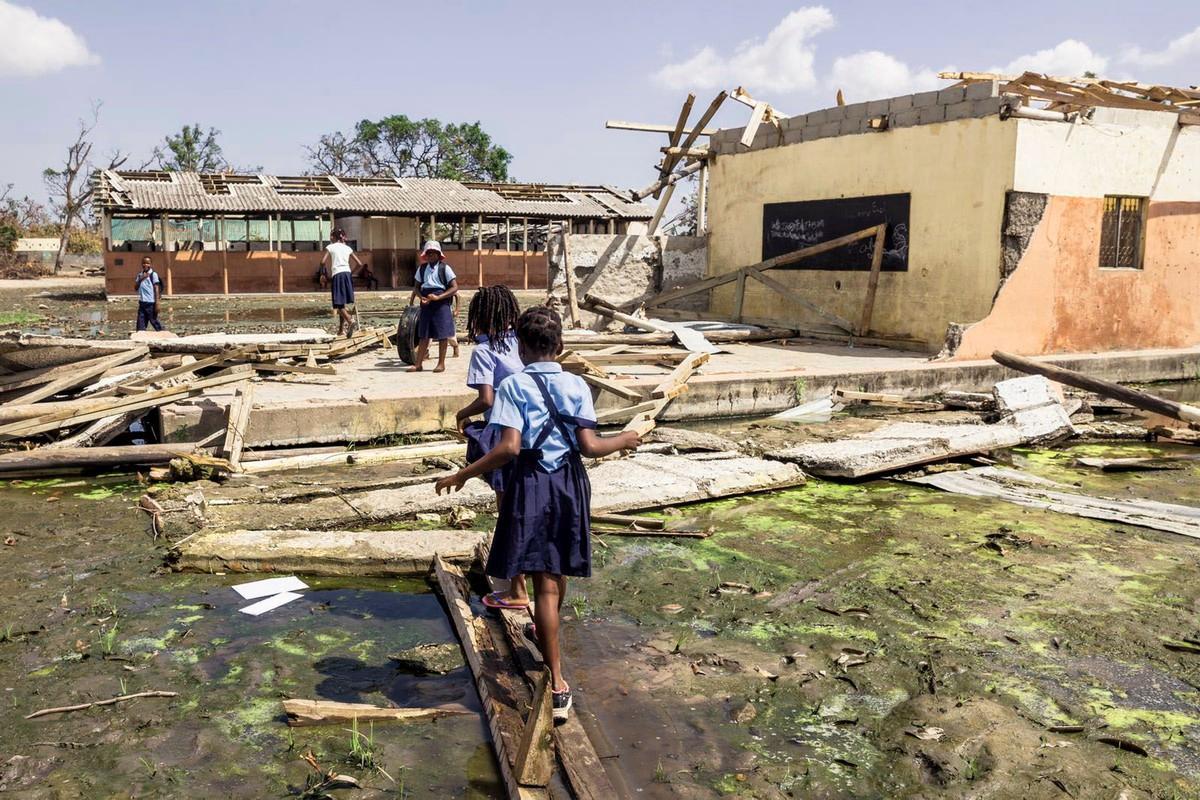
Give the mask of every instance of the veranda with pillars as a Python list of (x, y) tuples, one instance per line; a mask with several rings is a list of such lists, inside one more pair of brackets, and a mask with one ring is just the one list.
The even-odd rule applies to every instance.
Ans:
[[(548, 237), (564, 230), (575, 233), (616, 233), (625, 225), (613, 219), (561, 220), (483, 215), (343, 216), (334, 215), (163, 215), (104, 215), (106, 286), (109, 295), (131, 294), (142, 258), (147, 255), (164, 282), (164, 294), (233, 294), (320, 291), (318, 272), (331, 229), (344, 228), (359, 258), (368, 266), (375, 288), (402, 289), (411, 286), (422, 244), (431, 238), (441, 242), (446, 258), (465, 289), (499, 282), (520, 289), (546, 288), (545, 244)], [(356, 285), (367, 286), (366, 274), (356, 269)]]

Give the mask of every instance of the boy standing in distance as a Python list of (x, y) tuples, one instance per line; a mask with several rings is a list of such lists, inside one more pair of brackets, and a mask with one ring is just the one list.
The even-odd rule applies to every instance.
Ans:
[(158, 318), (158, 304), (161, 294), (162, 285), (159, 277), (152, 267), (152, 259), (148, 256), (144, 256), (141, 263), (141, 270), (135, 278), (135, 288), (138, 294), (138, 308), (136, 326), (137, 331), (145, 331), (149, 323), (157, 331), (163, 331), (163, 326)]

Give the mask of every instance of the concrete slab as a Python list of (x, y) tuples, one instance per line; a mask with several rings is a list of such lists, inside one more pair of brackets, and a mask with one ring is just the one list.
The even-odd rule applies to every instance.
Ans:
[[(167, 515), (164, 523), (173, 537), (191, 533), (197, 524), (203, 529), (215, 531), (260, 530), (334, 530), (382, 524), (424, 513), (446, 513), (459, 506), (483, 511), (494, 507), (495, 495), (482, 481), (472, 480), (459, 493), (436, 496), (431, 483), (318, 497), (298, 502), (273, 503), (270, 496), (253, 499), (231, 492), (240, 502), (220, 505), (221, 488), (208, 493), (203, 509), (193, 503), (188, 512), (176, 511)], [(639, 453), (634, 456), (597, 462), (588, 469), (593, 488), (592, 507), (595, 513), (611, 513), (658, 507), (803, 484), (804, 474), (793, 463), (749, 457), (736, 457), (713, 460), (698, 456)]]
[[(837, 387), (875, 392), (930, 393), (949, 388), (967, 391), (988, 391), (998, 381), (1016, 374), (991, 361), (932, 361), (923, 355), (881, 348), (805, 342), (786, 346), (775, 344), (730, 344), (726, 353), (716, 354), (689, 383), (689, 391), (667, 406), (663, 421), (774, 414)], [(336, 362), (338, 374), (315, 382), (306, 377), (304, 382), (263, 381), (258, 384), (246, 442), (251, 447), (342, 441), (359, 441), (400, 433), (429, 433), (453, 426), (455, 412), (474, 397), (464, 384), (470, 349), (463, 346), (461, 358), (449, 359), (446, 373), (407, 373), (393, 350), (379, 348)], [(1184, 349), (1116, 352), (1046, 357), (1044, 361), (1118, 382), (1192, 379), (1200, 369), (1200, 347)], [(232, 390), (218, 390), (162, 409), (162, 429), (166, 441), (194, 441), (223, 427)], [(631, 370), (630, 382), (647, 395), (667, 371)], [(597, 397), (598, 410), (623, 407), (628, 403), (605, 392)]]
[(331, 576), (423, 576), (428, 574), (435, 554), (453, 561), (466, 561), (473, 557), (477, 545), (491, 538), (488, 532), (453, 530), (406, 531), (242, 530), (199, 534), (183, 546), (173, 566), (177, 570), (208, 572), (294, 573)]
[(1200, 539), (1200, 508), (1138, 499), (1122, 499), (1088, 496), (1071, 491), (1072, 487), (1006, 468), (982, 467), (961, 471), (945, 472), (913, 479), (909, 482), (933, 487), (950, 493), (999, 499), (1019, 505), (1089, 518), (1123, 523)]
[(824, 477), (857, 478), (884, 473), (972, 454), (1017, 446), (1025, 440), (1018, 428), (1007, 424), (990, 425), (965, 423), (941, 425), (929, 423), (897, 423), (879, 429), (859, 438), (827, 442), (814, 442), (768, 453), (770, 457), (799, 464), (808, 473)]

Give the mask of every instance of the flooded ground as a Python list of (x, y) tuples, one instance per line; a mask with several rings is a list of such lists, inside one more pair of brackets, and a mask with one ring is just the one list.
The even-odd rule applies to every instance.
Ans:
[[(102, 279), (73, 279), (60, 281), (0, 281), (0, 329), (13, 328), (35, 333), (96, 338), (125, 338), (135, 329), (137, 304), (132, 296), (110, 300), (105, 297)], [(160, 305), (160, 319), (166, 328), (181, 335), (236, 330), (240, 332), (284, 332), (300, 327), (323, 327), (333, 332), (337, 325), (327, 294), (286, 294), (220, 297), (181, 296), (164, 298)], [(409, 301), (408, 291), (357, 290), (356, 296), (360, 321), (365, 325), (394, 325)], [(524, 306), (544, 299), (544, 290), (516, 293)], [(459, 309), (460, 328), (464, 328), (469, 293), (465, 293)]]
[[(814, 481), (803, 488), (683, 508), (716, 531), (706, 541), (606, 537), (596, 546), (597, 576), (573, 583), (567, 605), (566, 647), (581, 705), (597, 715), (609, 750), (638, 797), (1200, 797), (1200, 655), (1185, 646), (1199, 637), (1200, 555), (1192, 539), (881, 481), (847, 484)], [(354, 797), (501, 797), (485, 728), (476, 715), (374, 727), (365, 763), (342, 726), (288, 729), (279, 700), (296, 697), (420, 706), (478, 703), (464, 668), (435, 677), (405, 674), (386, 656), (407, 646), (455, 640), (439, 602), (422, 581), (315, 580), (303, 599), (256, 619), (237, 613), (243, 602), (227, 587), (247, 577), (162, 572), (163, 545), (150, 540), (133, 506), (142, 486), (91, 479), (9, 484), (1, 490), (10, 538), (0, 590), (9, 599), (0, 629), (7, 723), (0, 732), (0, 787), (28, 797), (287, 797), (301, 792), (308, 772), (303, 753), (364, 782)], [(1017, 452), (1017, 466), (1097, 494), (1200, 504), (1200, 469), (1108, 474), (1074, 465), (1077, 455), (1144, 455), (1170, 448), (1138, 444)], [(31, 711), (150, 689), (178, 694), (24, 721)]]

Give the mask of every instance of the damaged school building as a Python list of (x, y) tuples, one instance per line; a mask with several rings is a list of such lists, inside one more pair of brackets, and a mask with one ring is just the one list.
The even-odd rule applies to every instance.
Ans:
[[(950, 88), (833, 107), (787, 118), (766, 109), (752, 117), (751, 127), (713, 132), (708, 158), (709, 285), (722, 275), (731, 280), (712, 287), (709, 316), (836, 333), (867, 335), (888, 344), (963, 359), (987, 358), (996, 349), (1029, 354), (1186, 347), (1200, 340), (1200, 91), (1094, 81), (955, 73)], [(880, 225), (886, 225), (881, 264), (872, 276), (873, 236), (771, 270), (775, 287), (745, 277), (746, 264), (760, 268), (769, 259)]]
[(168, 295), (308, 292), (319, 290), (318, 269), (331, 228), (342, 228), (381, 288), (409, 287), (422, 240), (439, 237), (464, 289), (501, 282), (514, 288), (545, 288), (547, 273), (545, 243), (550, 231), (635, 233), (644, 228), (651, 213), (613, 187), (506, 183), (475, 183), (433, 178), (341, 177), (329, 175), (285, 176), (157, 171), (132, 172), (105, 170), (96, 174), (96, 204), (101, 214), (107, 294), (130, 295), (143, 256), (149, 255)]

